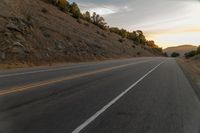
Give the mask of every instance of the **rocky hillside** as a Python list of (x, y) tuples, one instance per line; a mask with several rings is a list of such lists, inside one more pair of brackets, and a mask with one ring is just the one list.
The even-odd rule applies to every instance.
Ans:
[(41, 0), (0, 0), (0, 7), (1, 10), (0, 15), (0, 64), (10, 63), (15, 62), (19, 62), (29, 64), (35, 64), (59, 62), (74, 62), (81, 61), (98, 60), (112, 58), (121, 58), (141, 56), (153, 56), (160, 55), (160, 53), (153, 50), (146, 46), (132, 44), (134, 43), (128, 39), (124, 39), (120, 36), (114, 33), (108, 32), (110, 31), (105, 31), (90, 23), (83, 20), (78, 20), (65, 13), (61, 11), (56, 7), (51, 4)]
[(197, 48), (197, 46), (189, 45), (180, 45), (182, 46), (169, 47), (165, 49), (164, 48), (164, 53), (165, 51), (168, 55), (169, 56), (174, 52), (176, 52), (180, 54), (180, 56), (184, 56), (184, 54), (193, 50), (196, 50)]

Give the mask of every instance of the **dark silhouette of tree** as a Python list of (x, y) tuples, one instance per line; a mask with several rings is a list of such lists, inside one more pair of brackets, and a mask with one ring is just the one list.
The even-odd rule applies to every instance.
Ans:
[(83, 15), (83, 19), (89, 22), (91, 22), (91, 17), (90, 12), (86, 11)]
[(141, 30), (137, 30), (136, 33), (138, 37), (137, 36), (137, 40), (140, 44), (144, 44), (145, 46), (146, 42), (146, 39), (142, 31)]
[(181, 55), (179, 53), (175, 52), (174, 51), (171, 55), (171, 57), (179, 57)]
[(80, 18), (81, 14), (80, 10), (78, 6), (78, 5), (74, 2), (70, 5), (69, 12), (72, 13), (73, 17), (76, 18)]
[(127, 38), (134, 41), (134, 42), (137, 41), (137, 35), (136, 31), (132, 31), (134, 32), (128, 33), (128, 37)]
[(50, 2), (58, 7), (63, 11), (67, 11), (68, 6), (69, 4), (67, 0), (49, 0)]
[(97, 14), (95, 13), (97, 12), (94, 12), (91, 18), (91, 22), (96, 25), (103, 29), (106, 29), (106, 24), (108, 23), (106, 23), (104, 18)]

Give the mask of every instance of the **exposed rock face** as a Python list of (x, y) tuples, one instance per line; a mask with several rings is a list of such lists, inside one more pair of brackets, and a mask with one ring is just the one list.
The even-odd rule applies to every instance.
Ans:
[(16, 58), (20, 60), (24, 60), (27, 55), (28, 52), (27, 51), (28, 45), (24, 45), (26, 44), (26, 39), (27, 34), (31, 33), (31, 25), (23, 19), (22, 18), (10, 17), (12, 18), (8, 18), (8, 22), (5, 26), (5, 30), (0, 33), (1, 35), (0, 41), (1, 55), (1, 60), (8, 60), (13, 58), (17, 59)]

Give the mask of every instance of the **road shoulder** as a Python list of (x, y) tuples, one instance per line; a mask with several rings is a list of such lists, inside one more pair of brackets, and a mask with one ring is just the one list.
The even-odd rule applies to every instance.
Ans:
[(182, 59), (178, 59), (176, 60), (178, 64), (181, 68), (188, 79), (190, 83), (194, 89), (200, 101), (200, 61), (197, 61), (185, 59), (181, 58)]

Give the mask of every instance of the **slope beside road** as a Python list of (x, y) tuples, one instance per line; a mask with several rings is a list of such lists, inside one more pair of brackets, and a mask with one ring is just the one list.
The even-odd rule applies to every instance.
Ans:
[[(10, 72), (1, 72), (0, 75), (0, 90), (0, 133), (71, 133), (69, 132), (77, 133), (81, 132), (86, 133), (130, 133), (134, 132), (141, 133), (198, 133), (200, 130), (200, 103), (193, 89), (180, 68), (174, 59), (158, 58), (136, 58), (126, 60), (110, 61), (94, 64), (81, 64), (57, 68), (38, 68), (14, 71)], [(19, 90), (24, 87), (28, 89)]]

